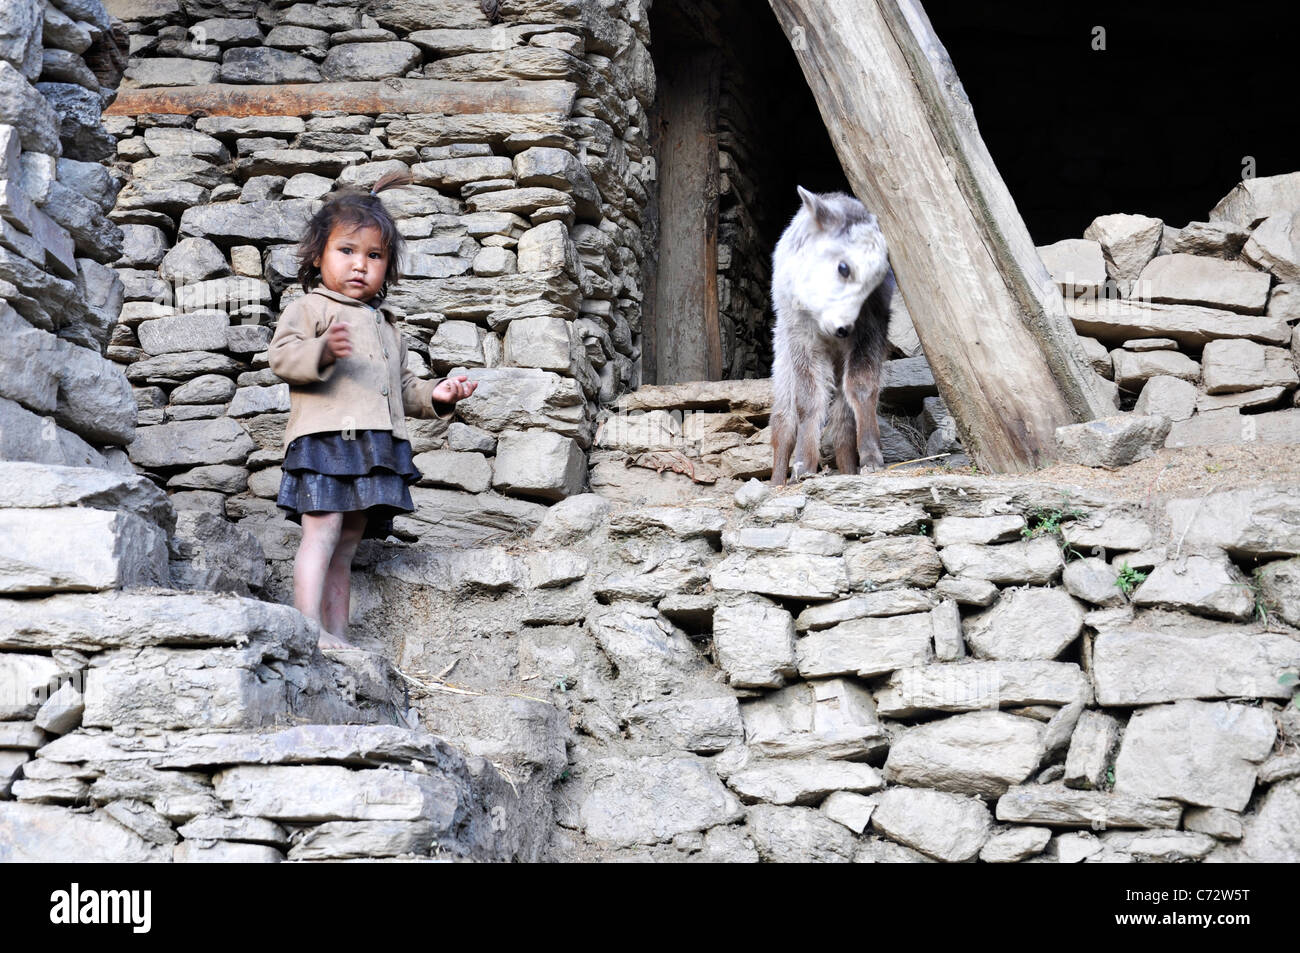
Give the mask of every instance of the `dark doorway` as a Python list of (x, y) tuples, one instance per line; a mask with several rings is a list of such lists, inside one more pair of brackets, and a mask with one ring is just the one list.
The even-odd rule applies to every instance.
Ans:
[[(651, 33), (658, 88), (650, 135), (657, 165), (657, 206), (649, 216), (657, 230), (658, 263), (643, 326), (643, 380), (648, 383), (769, 376), (771, 366), (770, 272), (772, 248), (798, 207), (796, 184), (817, 191), (849, 190), (846, 180), (792, 49), (766, 3), (742, 0), (657, 0), (651, 11)], [(700, 154), (711, 146), (712, 166)]]

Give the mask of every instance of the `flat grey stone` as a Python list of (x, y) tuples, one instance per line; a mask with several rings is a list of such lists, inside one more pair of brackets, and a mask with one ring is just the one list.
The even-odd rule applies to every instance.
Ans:
[(172, 851), (150, 842), (105, 815), (72, 813), (65, 808), (51, 805), (0, 802), (0, 862), (64, 862), (73, 855), (83, 862), (135, 863), (140, 862), (168, 862)]
[(817, 803), (833, 791), (872, 792), (881, 789), (884, 783), (878, 770), (866, 764), (842, 761), (806, 760), (790, 759), (754, 764), (731, 774), (726, 784), (748, 802), (759, 801), (782, 805)]
[(988, 809), (981, 800), (929, 789), (894, 787), (881, 793), (871, 819), (871, 827), (898, 842), (942, 861), (963, 863), (976, 857), (991, 834), (992, 819)]
[(934, 542), (941, 547), (962, 543), (983, 545), (1016, 541), (1020, 539), (1026, 524), (1023, 516), (1015, 515), (980, 517), (946, 517), (936, 521), (934, 527)]
[(584, 794), (578, 810), (578, 820), (588, 837), (611, 846), (628, 846), (661, 842), (685, 832), (705, 830), (716, 825), (734, 822), (745, 815), (739, 800), (721, 784), (705, 760), (694, 757), (635, 758), (605, 758), (592, 761), (584, 771)]
[(403, 76), (421, 62), (421, 50), (410, 42), (364, 42), (332, 45), (320, 68), (320, 74), (325, 80), (335, 82), (358, 81), (370, 81)]
[(1043, 585), (1052, 582), (1064, 566), (1059, 544), (1050, 537), (1038, 537), (1021, 542), (987, 546), (962, 543), (946, 546), (938, 552), (945, 571), (955, 576), (965, 576), (1001, 584), (1022, 585)]
[(844, 564), (850, 585), (856, 588), (881, 589), (896, 586), (912, 586), (928, 588), (934, 585), (943, 570), (933, 541), (924, 536), (907, 536), (852, 543), (844, 551)]
[(1289, 327), (1283, 319), (1269, 315), (1250, 315), (1194, 305), (1149, 303), (1140, 301), (1067, 299), (1064, 307), (1078, 333), (1096, 338), (1108, 344), (1118, 344), (1138, 337), (1166, 337), (1176, 339), (1181, 346), (1196, 348), (1211, 340), (1223, 338), (1245, 338), (1267, 344), (1285, 344), (1289, 338)]
[(1300, 526), (1294, 519), (1294, 497), (1279, 487), (1263, 486), (1217, 492), (1206, 496), (1171, 500), (1166, 505), (1166, 513), (1170, 521), (1172, 534), (1190, 546), (1208, 546), (1226, 550), (1230, 555), (1269, 558), (1300, 555)]
[(1186, 698), (1289, 698), (1292, 691), (1276, 682), (1278, 673), (1300, 666), (1300, 641), (1289, 634), (1261, 632), (1220, 623), (1189, 626), (1179, 621), (1166, 627), (1139, 624), (1102, 629), (1094, 639), (1092, 671), (1099, 705), (1110, 706), (1146, 705)]
[(986, 580), (959, 576), (945, 576), (936, 583), (935, 592), (942, 597), (949, 598), (963, 605), (989, 606), (998, 596), (999, 590), (995, 584)]
[(1011, 787), (996, 803), (997, 820), (1018, 823), (1046, 824), (1056, 827), (1145, 828), (1177, 828), (1183, 807), (1175, 801), (1138, 797), (1115, 793), (1071, 790), (1059, 782), (1045, 784), (1030, 784)]
[(1266, 305), (1270, 281), (1268, 274), (1239, 263), (1197, 255), (1176, 253), (1156, 257), (1144, 268), (1135, 285), (1134, 295), (1158, 303), (1185, 303), (1225, 309), (1244, 313), (1263, 314)]
[(669, 748), (676, 748), (703, 754), (715, 753), (744, 740), (744, 728), (736, 698), (730, 695), (707, 698), (689, 699), (673, 699), (640, 703), (628, 711), (627, 718), (633, 738)]
[(222, 83), (247, 84), (317, 83), (322, 80), (321, 72), (313, 61), (300, 55), (269, 47), (238, 47), (227, 50), (219, 70)]
[(353, 770), (340, 766), (278, 766), (258, 765), (230, 767), (214, 774), (213, 783), (218, 797), (230, 803), (236, 812), (277, 821), (315, 822), (339, 820), (425, 820), (439, 833), (449, 830), (460, 803), (455, 785), (447, 777), (396, 770), (367, 769)]
[(1186, 610), (1216, 617), (1245, 621), (1255, 613), (1255, 602), (1246, 579), (1226, 555), (1208, 556), (1189, 555), (1180, 560), (1155, 567), (1130, 598), (1134, 605)]
[(66, 507), (32, 509), (0, 508), (0, 532), (9, 542), (0, 571), (0, 591), (11, 594), (106, 590), (120, 587), (159, 586), (168, 584), (166, 532), (132, 514), (107, 510)]
[(798, 683), (741, 704), (747, 743), (757, 753), (771, 757), (861, 758), (880, 750), (887, 742), (884, 728), (879, 724), (871, 694), (845, 678)]
[(1151, 415), (1145, 416), (1122, 414), (1083, 423), (1058, 427), (1055, 433), (1061, 459), (1066, 462), (1095, 467), (1119, 468), (1151, 456), (1164, 445), (1170, 426), (1170, 421), (1164, 417)]
[(1207, 394), (1213, 395), (1253, 390), (1273, 386), (1293, 387), (1300, 381), (1288, 350), (1278, 347), (1270, 347), (1243, 340), (1222, 340), (1207, 343), (1202, 354), (1202, 379)]
[(906, 729), (892, 741), (884, 772), (886, 780), (895, 783), (963, 794), (999, 796), (1011, 785), (1023, 782), (1036, 770), (1043, 753), (1043, 726), (1032, 720), (997, 711), (978, 711), (953, 716)]
[(1271, 752), (1277, 729), (1269, 712), (1248, 706), (1187, 700), (1139, 710), (1129, 720), (1115, 765), (1115, 791), (1142, 797), (1167, 797), (1202, 806), (1241, 811), (1246, 807), (1254, 790), (1258, 763)]
[(1046, 847), (1052, 835), (1051, 829), (1045, 827), (1017, 826), (993, 834), (985, 844), (979, 855), (979, 860), (986, 863), (1015, 863), (1040, 854)]
[[(811, 606), (799, 614), (795, 621), (795, 629), (800, 632), (827, 628), (841, 622), (868, 617), (896, 616), (928, 611), (935, 607), (935, 597), (925, 589), (903, 588), (877, 591), (852, 596), (832, 602)], [(774, 527), (773, 530), (793, 530), (792, 538), (798, 538), (798, 527)]]
[(811, 632), (799, 640), (796, 646), (799, 674), (805, 678), (816, 678), (837, 675), (855, 674), (863, 678), (884, 674), (899, 668), (925, 664), (934, 658), (934, 624), (929, 612), (884, 618), (861, 618), (840, 623), (830, 628)]
[(1083, 626), (1084, 608), (1069, 594), (1059, 589), (1025, 588), (1004, 591), (994, 606), (967, 619), (964, 625), (966, 643), (976, 657), (994, 659), (1053, 659), (1078, 638)]
[(876, 694), (877, 711), (883, 717), (904, 718), (930, 711), (960, 712), (991, 708), (1046, 704), (1063, 705), (1078, 700), (1090, 701), (1091, 689), (1087, 678), (1076, 664), (1032, 659), (1028, 661), (968, 661), (939, 663), (897, 670)]
[(750, 807), (746, 813), (746, 826), (761, 857), (770, 863), (849, 863), (853, 858), (857, 841), (846, 828), (815, 809), (806, 807), (788, 807), (761, 804)]

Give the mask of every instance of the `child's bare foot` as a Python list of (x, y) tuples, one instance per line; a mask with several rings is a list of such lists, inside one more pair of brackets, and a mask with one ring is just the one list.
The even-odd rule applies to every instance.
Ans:
[(329, 649), (354, 649), (357, 647), (343, 636), (330, 633), (325, 629), (321, 627), (321, 634), (318, 643), (319, 648), (323, 651)]

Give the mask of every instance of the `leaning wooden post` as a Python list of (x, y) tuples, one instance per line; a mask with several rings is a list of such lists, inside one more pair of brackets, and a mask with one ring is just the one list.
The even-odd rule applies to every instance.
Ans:
[(970, 106), (949, 59), (918, 1), (910, 0), (769, 0), (798, 58), (848, 178), (858, 197), (877, 215), (889, 244), (891, 261), (940, 392), (954, 416), (966, 448), (981, 468), (992, 471), (1022, 471), (1046, 464), (1055, 457), (1054, 428), (1114, 413), (1114, 408), (1084, 358), (1058, 293), (980, 136)]

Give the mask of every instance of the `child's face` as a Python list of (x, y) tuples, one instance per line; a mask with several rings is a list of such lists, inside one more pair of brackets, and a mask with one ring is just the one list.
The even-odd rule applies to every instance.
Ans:
[(388, 264), (388, 251), (383, 243), (381, 230), (375, 226), (351, 226), (339, 225), (334, 228), (328, 238), (323, 254), (314, 264), (320, 269), (323, 285), (328, 289), (365, 302), (378, 294), (384, 282)]

